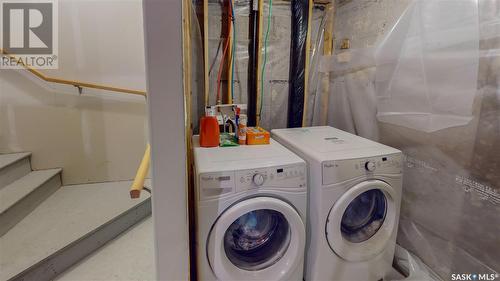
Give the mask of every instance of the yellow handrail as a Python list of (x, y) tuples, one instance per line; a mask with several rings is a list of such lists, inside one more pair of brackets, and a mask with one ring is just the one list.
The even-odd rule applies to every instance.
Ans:
[[(28, 66), (21, 62), (24, 68), (39, 78), (45, 81), (54, 83), (70, 85), (80, 88), (90, 88), (103, 90), (123, 93), (130, 94), (145, 96), (145, 98), (148, 94), (144, 91), (135, 90), (122, 88), (103, 85), (84, 82), (73, 80), (67, 80), (58, 78), (48, 77), (42, 73)], [(0, 53), (10, 58), (16, 59), (16, 57), (9, 54), (4, 50), (0, 48)]]
[(130, 194), (131, 198), (139, 198), (140, 196), (141, 191), (144, 189), (144, 185), (145, 179), (148, 174), (150, 165), (150, 145), (148, 144), (145, 152), (139, 167), (136, 174), (135, 178), (133, 182), (130, 190)]

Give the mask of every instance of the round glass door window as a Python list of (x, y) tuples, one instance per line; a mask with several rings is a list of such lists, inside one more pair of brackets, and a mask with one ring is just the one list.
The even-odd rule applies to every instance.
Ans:
[(365, 192), (356, 197), (347, 207), (342, 217), (341, 224), (341, 230), (343, 238), (353, 243), (360, 243), (369, 239), (374, 235), (375, 235), (382, 225), (386, 215), (387, 203), (384, 193), (378, 189), (373, 189)]
[(285, 253), (290, 243), (290, 237), (291, 233), (289, 224), (284, 216), (280, 213), (276, 211), (267, 209), (262, 209), (249, 212), (243, 215), (233, 222), (226, 231), (224, 237), (224, 246), (225, 252), (229, 260), (236, 266), (242, 269), (250, 271), (257, 271), (269, 267), (278, 261)]

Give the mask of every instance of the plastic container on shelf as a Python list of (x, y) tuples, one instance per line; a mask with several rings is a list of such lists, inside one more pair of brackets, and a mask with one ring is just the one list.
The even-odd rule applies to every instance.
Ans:
[(244, 145), (246, 144), (247, 124), (247, 115), (245, 114), (240, 114), (238, 122), (238, 142), (240, 145)]
[(262, 128), (260, 127), (250, 127), (252, 128), (247, 128), (247, 144), (250, 145), (260, 145), (269, 144), (270, 142), (270, 133)]
[(207, 107), (205, 112), (205, 116), (201, 118), (200, 123), (200, 147), (215, 147), (219, 146), (220, 140), (220, 134), (219, 123), (216, 117), (215, 109), (211, 107)]

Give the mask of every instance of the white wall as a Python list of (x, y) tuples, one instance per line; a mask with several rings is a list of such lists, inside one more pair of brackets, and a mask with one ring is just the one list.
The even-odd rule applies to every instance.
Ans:
[[(27, 151), (33, 152), (32, 162), (34, 170), (58, 167), (63, 168), (63, 184), (124, 180), (132, 179), (146, 145), (146, 107), (144, 98), (85, 89), (83, 95), (79, 96), (77, 90), (70, 86), (54, 86), (36, 79), (26, 71), (8, 70), (0, 70), (0, 153)], [(144, 50), (143, 43), (142, 1), (138, 0), (130, 1), (87, 1), (66, 0), (59, 2), (59, 70), (44, 70), (43, 73), (50, 76), (133, 89), (145, 90)]]
[(59, 70), (45, 70), (46, 75), (55, 76), (61, 76), (67, 79), (81, 80), (120, 86), (126, 88), (145, 90), (145, 76), (143, 31), (142, 0), (60, 0), (59, 5)]
[(188, 210), (187, 160), (185, 106), (183, 83), (182, 8), (184, 1), (144, 0), (146, 58), (148, 75), (147, 86), (149, 94), (148, 103), (151, 130), (150, 134), (151, 138), (152, 183), (154, 187), (152, 200), (154, 224), (155, 228), (157, 280), (188, 280), (197, 278), (189, 275), (189, 253)]

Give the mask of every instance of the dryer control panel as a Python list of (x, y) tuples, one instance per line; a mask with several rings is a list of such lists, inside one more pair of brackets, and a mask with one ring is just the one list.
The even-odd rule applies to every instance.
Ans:
[(221, 172), (208, 173), (200, 174), (197, 180), (198, 196), (198, 200), (217, 198), (240, 192), (256, 189), (304, 189), (307, 185), (307, 172), (305, 162), (301, 164), (278, 166), (263, 168)]
[(381, 156), (355, 159), (331, 161), (326, 161), (322, 163), (322, 181), (323, 185), (327, 185), (341, 182), (361, 176), (377, 174), (398, 174), (402, 173), (402, 153), (386, 155)]

